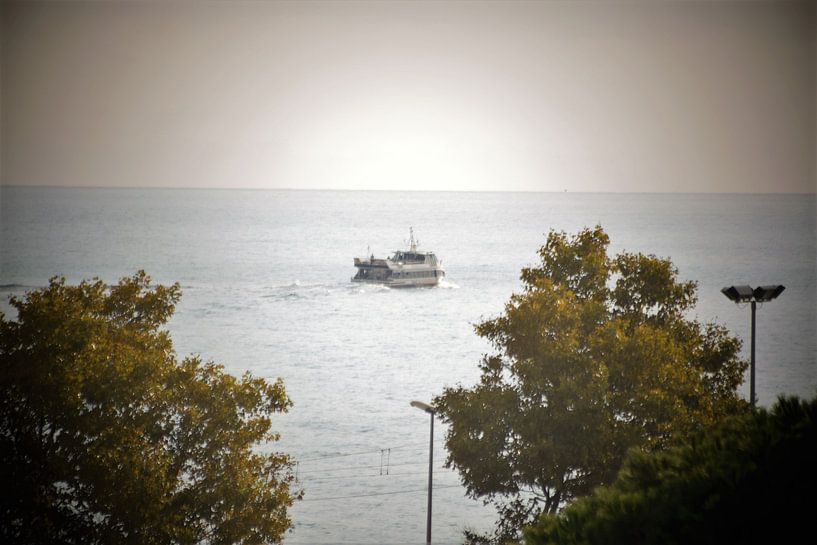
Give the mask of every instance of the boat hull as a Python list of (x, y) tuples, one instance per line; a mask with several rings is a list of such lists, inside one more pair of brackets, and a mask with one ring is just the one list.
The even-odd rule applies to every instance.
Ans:
[(378, 284), (396, 288), (427, 287), (433, 287), (439, 284), (439, 282), (445, 275), (436, 277), (411, 279), (409, 278), (401, 279), (403, 278), (381, 280), (365, 279), (354, 277), (352, 277), (351, 281), (356, 283), (369, 284)]

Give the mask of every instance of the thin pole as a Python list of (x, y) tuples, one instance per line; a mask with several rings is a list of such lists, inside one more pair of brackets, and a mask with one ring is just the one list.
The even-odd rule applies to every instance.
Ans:
[(755, 350), (756, 328), (756, 302), (752, 300), (751, 305), (752, 316), (751, 314), (751, 356), (750, 379), (750, 405), (753, 410), (756, 402), (755, 393), (755, 378), (756, 374), (755, 367)]
[(434, 417), (434, 413), (429, 411), (430, 417), (430, 435), (429, 458), (428, 489), (427, 516), (427, 524), (426, 541), (427, 545), (431, 545), (431, 531), (432, 509), (432, 483), (433, 461)]

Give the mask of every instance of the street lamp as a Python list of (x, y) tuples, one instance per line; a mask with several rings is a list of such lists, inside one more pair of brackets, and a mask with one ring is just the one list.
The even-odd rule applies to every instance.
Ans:
[(431, 545), (431, 529), (432, 507), (432, 483), (433, 461), (433, 444), (434, 434), (433, 430), (435, 409), (428, 404), (420, 401), (411, 401), (410, 406), (426, 411), (430, 416), (430, 432), (429, 455), (428, 489), (427, 510), (426, 544)]
[(750, 388), (750, 405), (754, 410), (755, 404), (755, 349), (756, 327), (756, 307), (758, 302), (768, 302), (778, 297), (786, 288), (781, 285), (773, 285), (761, 286), (754, 289), (747, 285), (725, 287), (721, 290), (727, 298), (736, 303), (751, 303), (751, 345)]

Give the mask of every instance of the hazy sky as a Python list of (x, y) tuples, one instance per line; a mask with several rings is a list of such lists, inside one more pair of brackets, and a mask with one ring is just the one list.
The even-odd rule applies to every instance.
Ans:
[(3, 184), (199, 187), (587, 191), (817, 192), (815, 2), (379, 2), (36, 2), (2, 3), (2, 122), (0, 169)]

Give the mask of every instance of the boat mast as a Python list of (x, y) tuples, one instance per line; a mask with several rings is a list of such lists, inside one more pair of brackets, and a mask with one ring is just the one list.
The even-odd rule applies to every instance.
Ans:
[(410, 250), (413, 254), (414, 253), (416, 252), (417, 242), (414, 238), (413, 231), (413, 227), (410, 227)]

